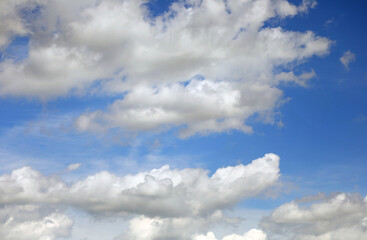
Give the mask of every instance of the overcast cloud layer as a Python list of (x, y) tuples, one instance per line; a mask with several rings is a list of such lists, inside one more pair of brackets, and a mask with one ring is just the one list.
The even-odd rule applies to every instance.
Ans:
[(142, 0), (73, 1), (37, 0), (3, 1), (7, 13), (0, 16), (8, 21), (1, 25), (1, 45), (4, 49), (13, 36), (30, 36), (28, 57), (20, 61), (8, 59), (0, 63), (0, 95), (39, 98), (44, 100), (71, 94), (89, 94), (102, 93), (124, 95), (105, 110), (85, 113), (76, 120), (76, 127), (82, 131), (99, 131), (111, 128), (120, 128), (124, 131), (135, 132), (182, 127), (180, 137), (188, 137), (197, 133), (221, 132), (235, 129), (248, 133), (252, 132), (251, 127), (245, 125), (244, 121), (257, 112), (266, 123), (274, 123), (273, 112), (284, 95), (277, 86), (283, 82), (304, 86), (315, 74), (312, 69), (297, 74), (292, 71), (300, 63), (313, 56), (321, 56), (328, 53), (331, 41), (309, 32), (294, 32), (277, 27), (263, 26), (270, 19), (282, 19), (305, 13), (315, 5), (315, 1), (305, 1), (298, 7), (284, 0), (203, 0), (187, 0), (172, 4), (168, 11), (156, 17), (152, 16)]

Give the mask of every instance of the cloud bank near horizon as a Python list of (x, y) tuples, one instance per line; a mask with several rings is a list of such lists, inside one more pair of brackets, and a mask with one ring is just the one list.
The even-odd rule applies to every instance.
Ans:
[(257, 159), (247, 165), (239, 165), (232, 167), (221, 168), (209, 177), (206, 169), (185, 169), (179, 170), (171, 169), (168, 165), (146, 172), (120, 177), (105, 171), (87, 177), (70, 185), (54, 176), (47, 177), (32, 168), (26, 167), (14, 170), (10, 175), (0, 175), (0, 190), (3, 194), (0, 198), (0, 204), (24, 203), (31, 204), (64, 204), (83, 209), (93, 214), (142, 214), (148, 216), (170, 217), (191, 216), (204, 216), (213, 214), (217, 210), (225, 209), (234, 205), (243, 199), (256, 196), (275, 184), (279, 177), (279, 157), (274, 154), (267, 154), (262, 158)]
[[(120, 235), (116, 236), (115, 240), (171, 239), (176, 240), (218, 240), (213, 231), (214, 226), (238, 224), (242, 219), (227, 216), (224, 212), (244, 200), (266, 194), (268, 189), (279, 185), (279, 156), (267, 153), (264, 157), (257, 159), (246, 165), (241, 164), (230, 167), (219, 168), (212, 174), (203, 169), (172, 169), (168, 166), (132, 175), (118, 176), (105, 171), (94, 174), (73, 182), (62, 181), (57, 175), (46, 176), (35, 170), (28, 167), (21, 168), (0, 176), (0, 235), (4, 240), (25, 239), (55, 239), (72, 237), (75, 220), (69, 215), (70, 211), (83, 211), (96, 220), (123, 218), (128, 222), (128, 227), (122, 227)], [(307, 197), (281, 205), (261, 221), (258, 229), (253, 229), (243, 234), (231, 234), (220, 237), (221, 240), (262, 240), (281, 239), (303, 240), (308, 239), (320, 240), (331, 239), (364, 239), (367, 235), (367, 197), (364, 198), (358, 194), (340, 193), (328, 196), (323, 194)]]
[(224, 216), (223, 211), (232, 207), (241, 201), (263, 194), (277, 183), (280, 176), (279, 169), (279, 157), (274, 154), (266, 154), (263, 158), (256, 159), (247, 165), (240, 164), (236, 166), (217, 169), (214, 173), (209, 176), (209, 171), (202, 169), (171, 169), (167, 166), (149, 171), (120, 177), (105, 171), (89, 176), (84, 179), (71, 183), (64, 182), (57, 176), (44, 176), (39, 172), (28, 167), (17, 169), (8, 174), (0, 176), (0, 218), (1, 222), (0, 235), (5, 239), (56, 239), (60, 237), (69, 237), (73, 226), (73, 221), (64, 211), (70, 208), (84, 211), (98, 218), (107, 218), (140, 216), (132, 219), (126, 233), (121, 236), (122, 239), (161, 239), (165, 236), (171, 239), (188, 239), (194, 234), (208, 228), (214, 223), (223, 222), (233, 223), (238, 220)]
[(274, 233), (285, 236), (289, 239), (300, 240), (322, 240), (331, 239), (335, 240), (350, 239), (365, 239), (367, 236), (367, 196), (363, 198), (360, 194), (340, 193), (328, 196), (321, 194), (305, 198), (300, 201), (294, 201), (283, 205), (277, 208), (266, 218), (262, 221), (261, 226), (265, 229)]

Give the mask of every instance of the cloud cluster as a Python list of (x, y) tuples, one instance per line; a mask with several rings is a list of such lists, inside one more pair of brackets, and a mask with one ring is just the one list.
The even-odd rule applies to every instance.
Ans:
[[(257, 229), (253, 229), (241, 236), (241, 235), (234, 234), (223, 237), (222, 240), (265, 240), (267, 239), (267, 235), (262, 231)], [(212, 232), (210, 232), (205, 235), (199, 235), (195, 236), (193, 240), (218, 240)]]
[(2, 239), (53, 239), (69, 236), (73, 222), (64, 212), (65, 207), (70, 207), (87, 212), (99, 217), (140, 216), (132, 219), (126, 232), (116, 239), (173, 239), (182, 240), (191, 238), (193, 234), (200, 232), (217, 222), (227, 222), (232, 223), (237, 220), (228, 218), (221, 211), (233, 206), (241, 200), (261, 194), (276, 183), (279, 177), (279, 156), (267, 153), (264, 157), (254, 160), (250, 164), (221, 168), (210, 176), (208, 171), (203, 169), (171, 169), (167, 166), (149, 171), (120, 177), (105, 171), (87, 177), (71, 184), (63, 181), (55, 176), (44, 176), (39, 172), (28, 167), (24, 167), (13, 171), (8, 175), (0, 175), (0, 235)]
[(0, 63), (0, 95), (26, 96), (47, 99), (66, 95), (70, 93), (87, 94), (97, 91), (124, 95), (106, 110), (83, 114), (78, 120), (76, 125), (81, 131), (114, 128), (121, 128), (125, 131), (143, 131), (185, 126), (180, 135), (186, 137), (197, 133), (220, 132), (235, 129), (249, 133), (252, 129), (244, 124), (245, 120), (256, 113), (263, 115), (273, 111), (282, 96), (282, 92), (277, 86), (283, 82), (304, 85), (313, 76), (312, 71), (297, 75), (292, 71), (297, 64), (313, 56), (322, 56), (328, 52), (331, 41), (317, 36), (311, 32), (298, 32), (288, 31), (278, 27), (263, 27), (266, 22), (275, 18), (281, 19), (302, 13), (315, 6), (313, 1), (304, 1), (300, 6), (296, 6), (285, 0), (203, 0), (185, 0), (172, 3), (168, 11), (153, 18), (144, 0), (72, 1), (45, 0), (37, 4), (41, 10), (32, 19), (24, 17), (16, 21), (21, 22), (27, 21), (31, 32), (28, 58), (18, 63), (8, 59)]
[[(65, 212), (66, 208), (81, 210), (98, 217), (131, 217), (128, 228), (115, 240), (136, 240), (143, 239), (158, 240), (162, 239), (183, 240), (217, 240), (213, 232), (213, 226), (220, 224), (237, 224), (240, 219), (226, 217), (222, 210), (230, 208), (240, 201), (261, 194), (276, 183), (279, 177), (279, 157), (274, 154), (267, 154), (263, 157), (255, 160), (248, 164), (222, 168), (210, 175), (205, 169), (171, 169), (167, 166), (149, 171), (120, 177), (108, 172), (101, 172), (69, 184), (55, 176), (46, 176), (28, 167), (20, 168), (7, 175), (0, 176), (0, 237), (5, 240), (26, 239), (38, 239), (53, 240), (62, 237), (70, 237), (73, 221)], [(367, 197), (364, 198), (357, 194), (340, 193), (328, 196), (322, 194), (287, 203), (275, 209), (269, 216), (264, 218), (260, 225), (262, 230), (254, 229), (242, 235), (233, 234), (222, 237), (221, 240), (266, 240), (276, 236), (286, 239), (298, 240), (363, 239), (367, 237)]]
[(212, 176), (208, 177), (208, 171), (201, 169), (187, 169), (177, 170), (171, 169), (167, 166), (147, 172), (142, 172), (135, 175), (128, 175), (120, 177), (105, 171), (85, 178), (70, 185), (57, 178), (44, 176), (39, 172), (27, 167), (15, 170), (9, 175), (0, 175), (0, 204), (11, 204), (15, 202), (27, 204), (64, 204), (73, 206), (95, 214), (115, 214), (124, 213), (141, 214), (149, 216), (174, 217), (191, 216), (207, 216), (218, 210), (227, 208), (237, 203), (243, 199), (255, 196), (259, 194), (276, 183), (279, 177), (279, 157), (274, 154), (267, 154), (262, 158), (257, 159), (245, 166), (241, 164), (233, 167), (220, 168)]
[(25, 204), (23, 205), (7, 205), (0, 208), (0, 237), (4, 240), (51, 240), (69, 236), (70, 235), (73, 222), (69, 217), (64, 214), (57, 211), (53, 212), (46, 208), (33, 204)]
[(181, 218), (152, 218), (141, 216), (134, 218), (130, 220), (128, 229), (123, 233), (120, 236), (116, 237), (116, 240), (143, 240), (148, 239), (155, 240), (162, 239), (185, 240), (190, 239), (194, 233), (200, 232), (204, 229), (206, 229), (211, 225), (217, 221), (221, 220), (222, 217), (220, 213), (216, 213), (209, 217), (201, 218), (191, 218), (187, 217)]
[[(363, 198), (358, 194), (351, 194), (342, 193), (331, 196), (318, 195), (313, 198), (308, 199), (305, 206), (295, 201), (285, 204), (275, 209), (271, 215), (263, 220), (262, 225), (263, 228), (277, 234), (285, 236), (289, 239), (300, 240), (327, 240), (331, 239), (335, 240), (352, 239), (354, 240), (367, 238), (367, 197)], [(312, 200), (317, 203), (308, 202)]]
[[(235, 224), (236, 219), (225, 218), (221, 212), (217, 212), (210, 216), (205, 218), (150, 218), (142, 216), (132, 219), (126, 232), (117, 237), (116, 240), (147, 240), (145, 239), (154, 240), (166, 239), (177, 240), (217, 240), (213, 232), (209, 232), (206, 234), (198, 234), (198, 232), (202, 232), (219, 222), (224, 222), (228, 224)], [(223, 237), (222, 240), (267, 240), (266, 234), (262, 231), (257, 229), (253, 229), (242, 235), (233, 234)]]

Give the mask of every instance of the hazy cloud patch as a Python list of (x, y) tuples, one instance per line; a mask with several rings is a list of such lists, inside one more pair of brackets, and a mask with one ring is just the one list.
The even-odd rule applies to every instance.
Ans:
[(340, 61), (348, 71), (349, 69), (349, 65), (356, 60), (356, 55), (349, 50), (345, 52), (341, 58), (340, 56)]

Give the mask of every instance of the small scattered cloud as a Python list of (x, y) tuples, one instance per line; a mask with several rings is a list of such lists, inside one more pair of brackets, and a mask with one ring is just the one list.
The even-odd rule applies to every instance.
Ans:
[(344, 65), (345, 69), (349, 70), (349, 67), (350, 63), (354, 62), (356, 59), (356, 55), (349, 50), (345, 52), (344, 53), (342, 57), (340, 57), (340, 62)]
[(324, 23), (325, 28), (326, 27), (327, 28), (331, 26), (331, 25), (335, 23), (335, 19), (333, 18), (329, 19)]
[(280, 120), (276, 122), (277, 127), (282, 128), (286, 127), (285, 126), (284, 122), (281, 120)]
[(73, 163), (75, 164), (71, 164), (67, 167), (67, 171), (74, 171), (78, 169), (82, 164), (80, 163)]
[(298, 8), (299, 12), (303, 12), (306, 13), (311, 9), (315, 8), (317, 5), (318, 4), (316, 0), (303, 0), (301, 4)]

